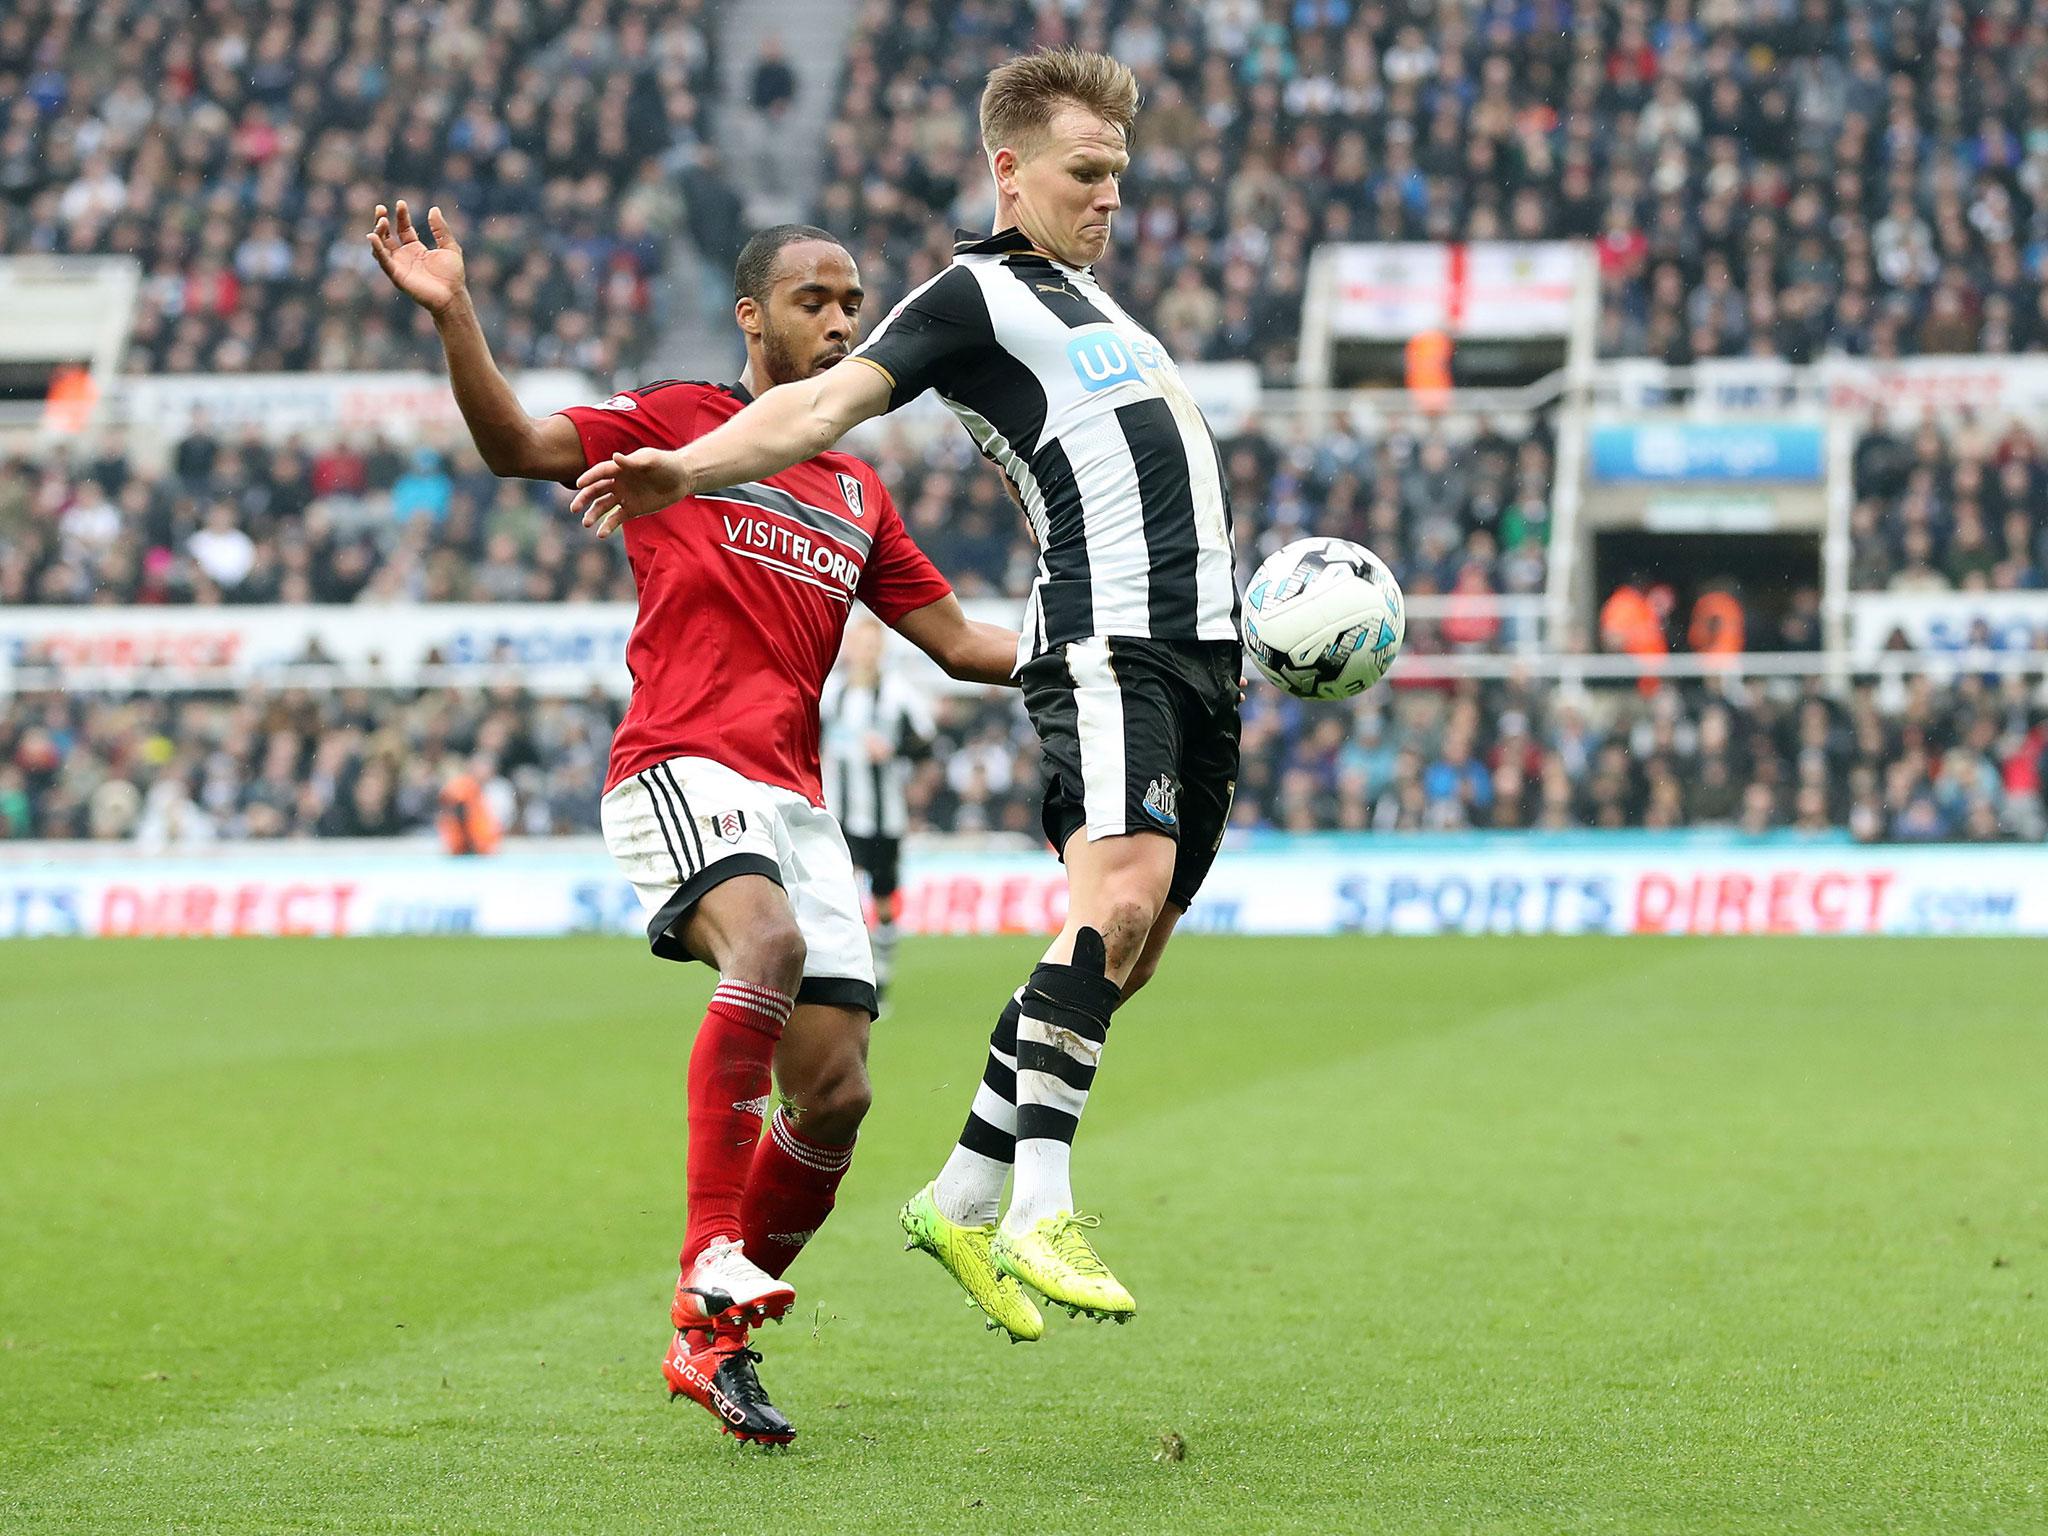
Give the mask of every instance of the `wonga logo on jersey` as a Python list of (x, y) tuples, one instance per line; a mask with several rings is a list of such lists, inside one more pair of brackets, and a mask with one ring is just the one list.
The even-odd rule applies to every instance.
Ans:
[(1141, 380), (1146, 372), (1162, 368), (1165, 356), (1145, 338), (1129, 342), (1107, 326), (1076, 335), (1067, 344), (1066, 353), (1084, 389), (1090, 393)]
[(1105, 329), (1075, 336), (1067, 344), (1066, 352), (1084, 389), (1092, 393), (1139, 379), (1137, 362), (1121, 338), (1112, 331)]

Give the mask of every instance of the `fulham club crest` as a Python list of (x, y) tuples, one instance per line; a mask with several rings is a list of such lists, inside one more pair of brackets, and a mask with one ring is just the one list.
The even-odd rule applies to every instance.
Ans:
[(746, 823), (743, 813), (736, 811), (726, 811), (718, 814), (713, 822), (715, 832), (725, 842), (736, 844), (744, 833)]
[(855, 519), (861, 519), (864, 515), (862, 483), (854, 476), (840, 471), (836, 477), (847, 505)]

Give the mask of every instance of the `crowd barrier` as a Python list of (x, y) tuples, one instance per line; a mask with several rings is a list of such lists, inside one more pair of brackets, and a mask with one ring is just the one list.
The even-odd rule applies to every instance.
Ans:
[[(1498, 837), (1250, 837), (1226, 849), (1182, 930), (1242, 934), (2048, 934), (2048, 849), (2037, 845), (1866, 847), (1826, 838), (1810, 842), (1559, 834)], [(526, 844), (491, 858), (449, 857), (428, 844), (295, 844), (151, 856), (73, 845), (14, 845), (0, 851), (0, 937), (469, 934), (510, 936), (643, 931), (639, 903), (594, 842)], [(1056, 929), (1065, 912), (1062, 874), (1050, 853), (914, 847), (906, 857), (901, 922), (913, 934), (1043, 933)]]

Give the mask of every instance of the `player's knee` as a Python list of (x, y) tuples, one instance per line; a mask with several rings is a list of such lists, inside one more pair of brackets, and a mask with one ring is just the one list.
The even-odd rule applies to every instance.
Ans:
[(752, 981), (793, 996), (801, 982), (807, 951), (802, 934), (792, 919), (762, 925), (751, 930), (736, 942), (734, 953), (723, 971), (739, 979)]
[(1113, 892), (1101, 911), (1099, 927), (1107, 954), (1108, 967), (1113, 975), (1137, 963), (1158, 913), (1158, 904), (1146, 893), (1134, 890)]
[(850, 1145), (872, 1103), (872, 1086), (863, 1062), (854, 1054), (827, 1064), (816, 1081), (789, 1095), (796, 1105), (798, 1129), (807, 1137), (827, 1145)]

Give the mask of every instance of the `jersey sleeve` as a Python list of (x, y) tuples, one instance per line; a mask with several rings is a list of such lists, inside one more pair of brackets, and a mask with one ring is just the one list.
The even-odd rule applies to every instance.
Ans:
[(598, 405), (568, 407), (556, 413), (567, 418), (578, 430), (586, 466), (620, 453), (646, 447), (669, 449), (682, 446), (696, 436), (697, 407), (707, 387), (693, 383), (666, 381), (618, 393)]
[(953, 265), (907, 297), (851, 356), (883, 372), (891, 387), (888, 410), (897, 410), (931, 387), (951, 394), (973, 351), (993, 344), (993, 331), (979, 283), (969, 269)]
[(877, 497), (883, 513), (878, 519), (873, 547), (865, 564), (857, 595), (884, 623), (893, 626), (901, 617), (950, 595), (952, 587), (913, 540), (884, 488), (875, 480), (869, 480), (869, 488)]

